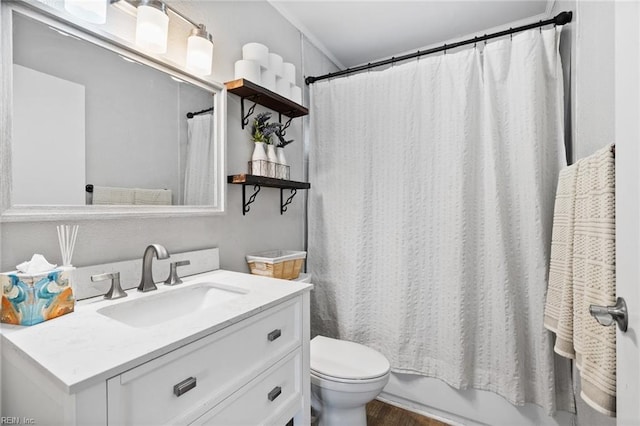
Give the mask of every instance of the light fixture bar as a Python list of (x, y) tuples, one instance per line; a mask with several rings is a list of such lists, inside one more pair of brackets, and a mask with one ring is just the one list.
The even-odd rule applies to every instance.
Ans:
[[(171, 11), (172, 13), (191, 25), (197, 28), (199, 25), (188, 17), (175, 9), (168, 4), (164, 3), (166, 10)], [(131, 5), (136, 8), (144, 1), (141, 0), (109, 0), (111, 4), (115, 4), (121, 2), (127, 3)]]

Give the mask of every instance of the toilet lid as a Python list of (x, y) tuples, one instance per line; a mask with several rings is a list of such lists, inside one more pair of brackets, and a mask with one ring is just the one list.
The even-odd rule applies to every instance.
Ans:
[(366, 346), (352, 342), (334, 339), (322, 336), (316, 336), (310, 343), (310, 370), (325, 376), (347, 379), (370, 379), (383, 376), (389, 372), (390, 365), (387, 359), (380, 353)]

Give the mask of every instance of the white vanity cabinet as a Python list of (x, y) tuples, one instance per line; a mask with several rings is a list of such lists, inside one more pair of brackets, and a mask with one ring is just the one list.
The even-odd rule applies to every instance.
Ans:
[[(73, 426), (156, 425), (287, 425), (292, 418), (296, 426), (309, 425), (310, 419), (309, 328), (309, 293), (311, 285), (219, 270), (190, 278), (181, 285), (184, 290), (201, 282), (217, 282), (243, 291), (242, 296), (206, 310), (148, 327), (129, 326), (100, 314), (103, 307), (153, 296), (135, 293), (120, 301), (88, 300), (76, 305), (76, 312), (30, 327), (3, 327), (1, 340), (2, 400), (0, 416), (19, 419), (20, 423)], [(182, 290), (165, 286), (158, 289), (157, 294)]]
[[(107, 416), (109, 425), (147, 425), (201, 423), (197, 418), (209, 416), (208, 411), (215, 413), (207, 424), (234, 425), (262, 424), (267, 419), (286, 418), (283, 425), (302, 409), (301, 379), (302, 375), (302, 300), (298, 298), (282, 304), (126, 372), (107, 381)], [(248, 422), (247, 414), (260, 413), (253, 421)], [(227, 408), (228, 403), (220, 404), (226, 399), (232, 399), (231, 408)], [(225, 421), (216, 421), (217, 416)], [(249, 382), (258, 382), (255, 386)]]

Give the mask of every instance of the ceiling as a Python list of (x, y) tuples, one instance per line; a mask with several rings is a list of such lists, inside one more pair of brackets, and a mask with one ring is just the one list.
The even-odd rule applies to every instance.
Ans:
[(500, 27), (520, 25), (548, 17), (555, 0), (510, 0), (506, 1), (474, 0), (460, 1), (456, 0), (366, 1), (270, 0), (271, 4), (286, 18), (301, 31), (341, 69), (366, 63), (449, 41), (454, 39), (486, 32)]

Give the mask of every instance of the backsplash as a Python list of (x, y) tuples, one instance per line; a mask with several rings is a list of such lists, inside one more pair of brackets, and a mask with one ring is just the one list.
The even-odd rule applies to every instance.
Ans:
[[(124, 290), (139, 286), (142, 268), (142, 257), (132, 260), (81, 267), (73, 271), (72, 287), (76, 300), (85, 299), (106, 294), (112, 283), (108, 280), (96, 282), (91, 281), (91, 275), (113, 272), (120, 272), (121, 285)], [(218, 248), (207, 249), (177, 253), (169, 253), (170, 257), (165, 260), (154, 259), (152, 266), (153, 275), (156, 282), (162, 282), (169, 276), (169, 263), (184, 260), (189, 260), (191, 264), (179, 267), (178, 275), (182, 277), (219, 269), (220, 265)]]

